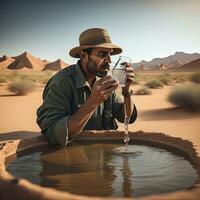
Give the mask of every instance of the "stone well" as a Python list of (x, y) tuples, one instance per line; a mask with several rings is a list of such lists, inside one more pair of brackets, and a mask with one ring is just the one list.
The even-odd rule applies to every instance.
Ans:
[[(200, 200), (200, 183), (196, 182), (191, 189), (170, 193), (159, 195), (154, 195), (137, 198), (119, 198), (91, 197), (87, 196), (75, 195), (70, 193), (64, 192), (49, 188), (39, 186), (32, 183), (24, 179), (18, 179), (14, 177), (6, 171), (5, 164), (6, 158), (18, 152), (26, 150), (35, 147), (43, 146), (48, 145), (44, 137), (42, 136), (38, 136), (36, 137), (23, 139), (6, 142), (1, 144), (0, 149), (0, 199), (3, 200), (62, 200), (86, 200), (121, 199), (159, 200)], [(164, 148), (181, 155), (188, 159), (193, 165), (197, 170), (199, 174), (200, 171), (200, 157), (197, 152), (192, 142), (176, 137), (172, 137), (168, 135), (161, 133), (153, 133), (147, 132), (140, 131), (136, 132), (130, 132), (130, 138), (136, 143), (156, 146), (162, 148)], [(79, 141), (110, 141), (108, 140), (116, 141), (123, 140), (124, 132), (120, 131), (85, 131), (76, 139)]]

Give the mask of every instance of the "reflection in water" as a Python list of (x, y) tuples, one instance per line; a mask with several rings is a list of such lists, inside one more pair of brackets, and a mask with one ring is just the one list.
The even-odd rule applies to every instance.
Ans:
[[(135, 145), (134, 144), (134, 150), (138, 153), (128, 154), (123, 154), (118, 151), (122, 148), (120, 144), (103, 144), (97, 143), (95, 144), (74, 144), (63, 149), (43, 150), (26, 155), (21, 155), (7, 167), (8, 171), (9, 171), (16, 176), (26, 178), (33, 182), (41, 185), (55, 188), (77, 194), (97, 196), (122, 196), (126, 197), (137, 196), (141, 196), (149, 194), (161, 193), (185, 189), (193, 184), (198, 177), (198, 175), (189, 162), (164, 150), (158, 148)], [(133, 145), (129, 145), (130, 151), (133, 147)]]
[[(93, 145), (84, 145), (80, 146), (76, 145), (69, 148), (64, 148), (54, 152), (48, 154), (44, 153), (41, 153), (41, 157), (43, 169), (40, 173), (40, 176), (43, 177), (41, 184), (43, 186), (49, 186), (49, 181), (54, 181), (54, 188), (62, 190), (69, 191), (73, 193), (77, 193), (88, 195), (110, 196), (113, 193), (112, 182), (116, 176), (113, 173), (113, 166), (107, 166), (107, 164), (111, 158), (110, 154), (105, 157), (104, 154), (104, 149), (100, 144), (99, 146)], [(88, 187), (90, 187), (90, 190), (88, 194)]]
[(123, 166), (122, 170), (123, 178), (123, 189), (122, 189), (124, 193), (123, 196), (131, 197), (133, 193), (131, 177), (133, 174), (130, 168), (129, 169), (128, 158), (126, 154), (123, 159)]

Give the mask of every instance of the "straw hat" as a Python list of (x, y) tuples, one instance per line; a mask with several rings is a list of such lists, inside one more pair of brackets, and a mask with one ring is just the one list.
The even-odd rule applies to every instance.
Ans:
[(95, 28), (91, 28), (93, 29), (84, 30), (86, 31), (82, 32), (79, 38), (79, 42), (80, 46), (73, 48), (69, 51), (69, 55), (75, 58), (79, 58), (80, 51), (84, 49), (90, 48), (101, 47), (108, 48), (112, 48), (113, 50), (112, 55), (120, 54), (122, 51), (122, 49), (116, 45), (112, 43), (110, 37), (108, 33), (105, 29)]

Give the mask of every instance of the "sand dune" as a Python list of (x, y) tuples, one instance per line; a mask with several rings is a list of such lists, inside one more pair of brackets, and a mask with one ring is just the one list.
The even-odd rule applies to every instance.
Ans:
[(0, 57), (0, 62), (4, 61), (8, 59), (8, 56), (4, 55), (5, 56)]
[(31, 54), (27, 52), (25, 52), (19, 55), (20, 56), (10, 57), (5, 55), (0, 58), (0, 69), (21, 70), (19, 71), (24, 70), (36, 70), (34, 71), (48, 70), (57, 71), (62, 69), (63, 68), (68, 66), (70, 64), (65, 63), (63, 60), (59, 59), (53, 62), (51, 62), (47, 60), (43, 60), (34, 56)]
[(42, 60), (42, 62), (46, 65), (50, 63), (50, 61), (46, 60)]
[(65, 67), (69, 66), (70, 65), (66, 63), (60, 59), (56, 60), (55, 62), (53, 62), (46, 64), (43, 70), (51, 70), (56, 71), (60, 70)]
[(6, 68), (15, 70), (18, 69), (27, 69), (42, 70), (44, 67), (44, 63), (39, 59), (30, 54), (31, 53), (24, 52), (24, 53), (18, 56), (12, 58), (15, 58), (15, 61), (10, 64), (10, 65)]
[(15, 61), (15, 59), (11, 57), (4, 55), (4, 56), (0, 58), (0, 69), (7, 69), (8, 66)]

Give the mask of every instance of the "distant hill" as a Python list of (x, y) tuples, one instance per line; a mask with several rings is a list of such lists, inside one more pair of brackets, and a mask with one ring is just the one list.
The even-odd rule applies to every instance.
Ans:
[[(167, 57), (161, 58), (155, 58), (148, 62), (144, 60), (138, 63), (132, 63), (136, 71), (157, 70), (161, 70), (165, 71), (168, 70), (177, 71), (181, 70), (188, 71), (198, 71), (199, 69), (199, 64), (200, 54), (196, 53), (190, 54), (182, 52), (176, 52), (176, 53)], [(43, 60), (34, 56), (31, 53), (25, 52), (18, 56), (12, 57), (10, 57), (5, 55), (1, 57), (0, 58), (0, 69), (21, 70), (34, 70), (38, 71), (47, 70), (58, 71), (62, 69), (63, 67), (67, 67), (69, 65), (60, 59), (59, 59), (53, 62), (47, 61), (48, 60)]]
[(56, 60), (55, 62), (51, 62), (45, 65), (44, 69), (42, 70), (49, 70), (56, 71), (60, 70), (64, 67), (66, 67), (70, 65), (66, 63), (60, 59)]
[(200, 54), (196, 53), (190, 54), (182, 52), (176, 52), (176, 53), (167, 57), (161, 58), (155, 58), (148, 62), (144, 60), (138, 63), (133, 63), (133, 65), (135, 68), (139, 68), (141, 65), (146, 69), (154, 69), (156, 65), (157, 66), (165, 65), (165, 68), (168, 69), (176, 68), (180, 67), (180, 66), (190, 62), (199, 58), (200, 58)]
[(10, 69), (26, 69), (24, 70), (30, 69), (37, 70), (39, 71), (43, 69), (45, 65), (44, 62), (43, 62), (39, 59), (27, 52), (24, 52), (24, 53), (18, 56), (14, 57), (12, 57), (16, 60), (10, 64), (7, 68)]
[(5, 56), (0, 57), (0, 62), (2, 62), (8, 59), (8, 56), (4, 55)]
[(178, 68), (183, 64), (179, 63), (176, 59), (175, 61), (173, 61), (166, 65), (166, 68), (169, 69), (174, 69)]
[(0, 69), (7, 69), (7, 68), (11, 63), (15, 61), (15, 59), (11, 57), (4, 55), (4, 56), (0, 58)]
[(1, 57), (0, 58), (0, 69), (6, 70), (4, 69), (11, 70), (36, 70), (34, 71), (50, 70), (57, 71), (69, 65), (60, 59), (56, 60), (55, 62), (51, 62), (47, 60), (43, 60), (34, 56), (31, 53), (25, 52), (15, 57), (10, 57), (5, 55)]
[[(145, 64), (142, 64), (138, 67), (134, 69), (137, 71), (144, 71), (149, 70), (143, 65)], [(133, 66), (134, 68), (134, 63)]]
[(50, 63), (50, 61), (46, 60), (42, 60), (45, 65)]
[(176, 71), (187, 71), (196, 72), (196, 71), (200, 72), (200, 57), (199, 59), (193, 60), (193, 61), (186, 64), (176, 69)]

